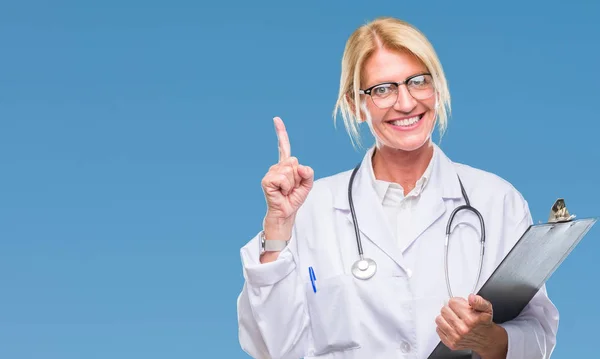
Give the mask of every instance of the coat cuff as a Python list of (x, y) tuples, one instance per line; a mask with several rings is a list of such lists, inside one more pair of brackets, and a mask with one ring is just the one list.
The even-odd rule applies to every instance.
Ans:
[(260, 239), (258, 234), (254, 237), (240, 250), (242, 262), (244, 277), (248, 284), (255, 287), (271, 286), (282, 280), (294, 270), (296, 266), (291, 247), (295, 239), (293, 233), (287, 246), (280, 253), (278, 257), (275, 261), (267, 263), (261, 263), (259, 254), (260, 252)]
[(517, 323), (511, 322), (506, 322), (499, 325), (505, 329), (507, 333), (508, 339), (508, 347), (506, 359), (523, 359), (525, 356), (525, 347), (524, 334), (522, 330)]

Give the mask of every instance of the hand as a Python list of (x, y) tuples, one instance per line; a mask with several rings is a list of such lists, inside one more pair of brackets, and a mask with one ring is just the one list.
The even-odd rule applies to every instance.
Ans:
[(261, 182), (267, 205), (267, 213), (265, 217), (265, 239), (289, 239), (296, 212), (304, 202), (313, 185), (314, 173), (311, 167), (300, 165), (297, 158), (291, 156), (290, 142), (283, 121), (278, 117), (274, 117), (274, 123), (279, 144), (279, 162), (271, 167)]
[(451, 350), (472, 350), (479, 354), (483, 358), (505, 358), (507, 347), (507, 336), (505, 330), (497, 325), (493, 321), (493, 309), (491, 303), (479, 296), (472, 294), (468, 297), (468, 301), (462, 298), (451, 298), (446, 306), (442, 308), (441, 313), (436, 319), (437, 326), (436, 330), (442, 342)]

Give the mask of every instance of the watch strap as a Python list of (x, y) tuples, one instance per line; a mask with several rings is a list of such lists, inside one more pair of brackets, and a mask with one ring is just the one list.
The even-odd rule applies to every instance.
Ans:
[(261, 252), (270, 251), (282, 251), (287, 245), (289, 241), (287, 240), (279, 240), (271, 239), (267, 240), (264, 235), (264, 231), (261, 231), (260, 236), (261, 248)]
[(264, 241), (264, 245), (263, 247), (265, 251), (280, 251), (284, 249), (287, 245), (288, 242), (284, 240), (266, 240)]

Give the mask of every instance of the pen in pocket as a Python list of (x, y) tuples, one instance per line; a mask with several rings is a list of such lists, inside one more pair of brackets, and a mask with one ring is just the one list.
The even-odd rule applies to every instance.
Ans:
[(316, 277), (314, 273), (314, 271), (312, 267), (309, 267), (309, 274), (311, 282), (313, 288), (313, 292), (316, 293), (316, 287), (315, 285)]

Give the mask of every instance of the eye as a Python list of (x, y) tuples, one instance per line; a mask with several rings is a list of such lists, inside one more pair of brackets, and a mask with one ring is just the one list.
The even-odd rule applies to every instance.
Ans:
[(381, 85), (374, 88), (372, 90), (371, 95), (379, 97), (383, 97), (387, 96), (393, 92), (393, 85), (387, 84), (383, 85)]
[(409, 81), (409, 86), (415, 88), (423, 88), (428, 87), (430, 86), (432, 81), (430, 77), (425, 75), (420, 75), (413, 78)]

